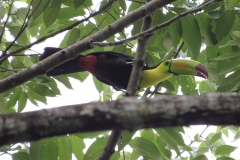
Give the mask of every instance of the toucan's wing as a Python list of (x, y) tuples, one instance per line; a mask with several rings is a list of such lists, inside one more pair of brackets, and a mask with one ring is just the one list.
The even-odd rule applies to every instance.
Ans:
[(103, 54), (108, 57), (111, 58), (121, 58), (129, 60), (134, 60), (134, 57), (130, 55), (123, 53), (116, 52), (112, 51), (104, 51), (100, 52), (94, 52), (90, 53), (90, 54), (98, 56)]

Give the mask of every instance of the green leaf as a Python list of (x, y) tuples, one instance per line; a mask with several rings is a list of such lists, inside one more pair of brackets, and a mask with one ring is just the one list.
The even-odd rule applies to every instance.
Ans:
[(37, 104), (33, 101), (36, 100), (42, 102), (46, 104), (48, 104), (46, 102), (47, 100), (45, 96), (42, 96), (37, 93), (30, 90), (27, 92), (27, 94), (29, 99), (32, 103), (36, 105)]
[(70, 139), (72, 146), (72, 150), (75, 156), (78, 160), (82, 160), (84, 156), (83, 149), (85, 148), (85, 144), (83, 140), (84, 139), (78, 138), (80, 137), (73, 135), (68, 136), (70, 137)]
[(103, 131), (96, 131), (94, 132), (84, 132), (76, 134), (75, 135), (82, 139), (87, 138), (91, 138), (89, 139), (93, 138), (96, 138), (100, 136), (98, 135), (105, 134), (105, 132)]
[(118, 142), (117, 144), (118, 148), (118, 151), (124, 150), (122, 149), (128, 144), (132, 137), (136, 132), (134, 132), (124, 131), (121, 136), (121, 137)]
[(17, 87), (14, 91), (10, 96), (9, 100), (7, 104), (7, 108), (9, 108), (15, 106), (17, 101), (18, 101), (20, 95), (22, 91), (22, 88), (21, 87)]
[[(24, 46), (30, 43), (29, 37), (26, 32), (27, 31), (21, 31), (21, 27), (19, 26), (10, 26), (8, 27), (11, 34), (14, 38), (17, 38), (17, 43), (22, 46)], [(20, 35), (18, 38), (18, 34)]]
[(155, 137), (156, 138), (155, 134), (152, 129), (145, 129), (141, 131), (141, 137), (149, 140), (153, 142), (154, 142)]
[(208, 158), (204, 155), (200, 155), (196, 157), (191, 160), (208, 160)]
[(57, 138), (55, 137), (51, 137), (53, 138), (49, 138), (42, 140), (44, 141), (44, 145), (43, 152), (42, 160), (58, 160), (58, 145)]
[(32, 10), (33, 14), (32, 12), (33, 15), (32, 18), (35, 19), (44, 12), (45, 9), (47, 8), (50, 1), (48, 0), (34, 0), (32, 4), (32, 8), (33, 6)]
[(209, 152), (209, 148), (207, 147), (202, 147), (197, 150), (197, 154), (203, 154)]
[(24, 152), (18, 152), (13, 154), (12, 155), (12, 160), (30, 160), (30, 157), (28, 153)]
[(228, 10), (224, 12), (216, 21), (216, 30), (215, 32), (216, 38), (219, 42), (220, 41), (226, 36), (228, 35), (234, 23), (235, 19), (235, 15), (234, 11), (230, 10)]
[(83, 3), (84, 5), (85, 0), (74, 0), (74, 4), (75, 8), (76, 9), (82, 5)]
[(80, 72), (76, 73), (68, 74), (69, 77), (73, 78), (82, 82), (89, 76), (89, 74), (85, 72)]
[(222, 145), (218, 147), (217, 146), (215, 153), (217, 155), (228, 155), (233, 152), (233, 151), (237, 149), (238, 148), (233, 146), (227, 145)]
[(138, 137), (134, 138), (134, 139), (130, 141), (129, 145), (140, 154), (147, 157), (147, 158), (155, 160), (159, 160), (161, 157), (160, 153), (158, 149), (154, 143), (147, 139), (141, 137)]
[(209, 45), (217, 44), (217, 41), (213, 32), (212, 33), (211, 21), (207, 14), (205, 13), (199, 13), (201, 14), (197, 14), (195, 17), (199, 25), (202, 37), (204, 38), (206, 44)]
[(227, 3), (227, 9), (230, 10), (235, 7), (237, 7), (238, 4), (239, 6), (240, 0), (229, 0), (225, 2)]
[(171, 38), (169, 33), (166, 33), (163, 38), (163, 45), (165, 49), (169, 51), (169, 50), (173, 49), (173, 44), (174, 46), (172, 39), (173, 38)]
[(23, 63), (17, 59), (15, 58), (13, 58), (11, 62), (11, 65), (14, 69), (18, 69), (23, 68), (25, 67)]
[(240, 31), (234, 31), (232, 32), (233, 34), (234, 35), (239, 38), (240, 38)]
[(240, 81), (239, 83), (240, 78), (239, 76), (240, 70), (238, 70), (236, 71), (232, 74), (225, 78), (221, 81), (220, 82), (219, 87), (217, 89), (218, 92), (225, 92), (229, 91), (230, 92), (235, 90), (238, 89), (239, 85), (240, 87)]
[[(62, 20), (67, 20), (75, 17), (84, 15), (85, 13), (84, 9), (82, 8), (75, 9), (71, 7), (63, 7), (65, 8), (61, 8), (58, 14), (58, 15), (57, 19)], [(81, 2), (80, 0), (77, 1)]]
[(211, 85), (209, 81), (202, 81), (201, 83), (200, 81), (199, 87), (199, 91), (201, 94), (206, 93), (214, 93), (216, 91), (212, 85)]
[(60, 82), (64, 85), (66, 86), (64, 87), (67, 87), (69, 89), (73, 89), (68, 77), (65, 75), (59, 75), (61, 76), (57, 76), (53, 78)]
[(163, 141), (165, 141), (165, 139), (163, 140), (160, 136), (158, 137), (157, 138), (155, 143), (158, 148), (160, 152), (161, 156), (163, 156), (164, 159), (171, 159), (172, 153), (170, 150), (169, 148), (168, 150), (167, 144)]
[(73, 28), (71, 31), (67, 41), (66, 45), (69, 46), (73, 44), (79, 39), (80, 33), (80, 29), (78, 28)]
[(221, 47), (222, 48), (230, 46), (240, 46), (239, 41), (240, 40), (233, 39), (235, 40), (230, 40), (225, 44), (219, 47)]
[(60, 136), (62, 137), (57, 137), (58, 147), (58, 151), (59, 159), (62, 160), (72, 160), (72, 148), (70, 138), (67, 136)]
[(30, 155), (31, 159), (36, 160), (41, 160), (43, 155), (44, 141), (42, 140), (38, 140), (40, 141), (31, 142), (30, 145)]
[(55, 95), (49, 88), (44, 85), (33, 82), (28, 82), (30, 83), (27, 83), (28, 88), (34, 92), (38, 94), (41, 94), (43, 96), (47, 96), (54, 97)]
[(199, 27), (197, 21), (193, 15), (189, 15), (182, 18), (181, 17), (182, 31), (182, 37), (187, 47), (191, 54), (193, 59), (197, 59), (198, 56), (200, 52), (201, 42), (201, 36)]
[(173, 45), (174, 43), (174, 48), (178, 48), (177, 47), (181, 39), (182, 35), (182, 29), (181, 22), (180, 20), (176, 20), (176, 21), (170, 24), (167, 28), (168, 31), (172, 39)]
[(91, 160), (89, 159), (93, 160), (97, 159), (97, 158), (100, 154), (104, 148), (107, 141), (107, 138), (97, 138), (95, 142), (93, 142), (86, 152), (84, 156), (84, 159), (82, 160)]
[(174, 91), (175, 89), (173, 85), (170, 81), (166, 80), (161, 83), (161, 87), (163, 87), (167, 89), (167, 90)]
[(118, 152), (113, 152), (115, 153), (111, 156), (110, 160), (119, 160), (120, 156), (120, 153)]
[(222, 133), (227, 137), (228, 137), (228, 130), (226, 129), (222, 129)]
[(234, 52), (230, 54), (222, 55), (218, 56), (210, 60), (227, 60), (231, 58), (236, 58), (240, 57), (239, 52), (235, 53)]
[(169, 137), (170, 138), (178, 145), (183, 147), (184, 149), (184, 150), (188, 151), (192, 151), (191, 147), (187, 146), (184, 142), (182, 135), (177, 131), (176, 132), (175, 128), (165, 128), (167, 129), (163, 129)]
[(207, 46), (206, 49), (206, 53), (207, 59), (211, 59), (216, 57), (218, 54), (218, 50), (219, 46), (217, 45), (213, 46)]
[(25, 107), (27, 103), (28, 97), (26, 92), (22, 92), (19, 98), (18, 103), (18, 113), (20, 113)]
[(205, 143), (205, 139), (204, 139), (201, 137), (200, 137), (198, 133), (194, 136), (195, 141)]
[(222, 133), (220, 132), (215, 134), (211, 137), (210, 142), (213, 143), (214, 143), (222, 137)]
[(4, 16), (5, 14), (5, 9), (3, 5), (0, 5), (0, 18), (1, 20)]
[(141, 156), (137, 151), (133, 150), (131, 155), (130, 160), (139, 160), (137, 159)]
[(143, 19), (139, 20), (133, 23), (133, 29), (131, 30), (131, 34), (134, 35), (140, 33), (142, 21), (142, 20)]
[(222, 156), (224, 157), (220, 157), (215, 160), (236, 160), (234, 158), (228, 157)]
[(182, 87), (181, 90), (184, 94), (197, 94), (196, 84), (195, 80), (193, 76), (179, 76), (181, 77), (177, 77), (177, 79), (181, 87)]
[(180, 155), (180, 152), (176, 143), (164, 130), (160, 129), (155, 129), (155, 130), (158, 134), (159, 135), (161, 140), (172, 148), (176, 151), (177, 155)]
[(44, 23), (46, 27), (47, 28), (54, 23), (57, 18), (61, 7), (61, 3), (58, 3), (60, 4), (54, 6), (48, 7), (49, 8), (45, 11), (44, 12), (43, 17)]
[(120, 6), (122, 9), (122, 10), (126, 11), (126, 1), (124, 0), (118, 0), (118, 2)]
[(98, 80), (94, 75), (93, 77), (93, 81), (95, 85), (97, 90), (98, 90), (99, 94), (103, 91), (103, 83)]
[(240, 132), (237, 132), (234, 137), (235, 141), (236, 140), (240, 138)]

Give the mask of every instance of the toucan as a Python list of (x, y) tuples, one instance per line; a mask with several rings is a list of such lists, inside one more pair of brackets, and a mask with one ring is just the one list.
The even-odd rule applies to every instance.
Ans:
[[(76, 58), (68, 61), (46, 72), (46, 76), (54, 76), (72, 73), (85, 71), (89, 72), (93, 75), (100, 81), (106, 84), (112, 86), (116, 90), (126, 90), (130, 76), (134, 61), (134, 57), (124, 53), (120, 53), (111, 51), (102, 51), (100, 52), (95, 52), (88, 54), (84, 56), (80, 55)], [(142, 74), (139, 85), (139, 88), (145, 88), (150, 87), (174, 75), (183, 76), (189, 76), (187, 75), (198, 76), (207, 79), (208, 77), (208, 72), (205, 66), (204, 66), (199, 62), (193, 60), (179, 59), (173, 59), (160, 62), (159, 64), (152, 67), (148, 67), (147, 65), (144, 65)], [(61, 48), (46, 47), (43, 52), (38, 59), (42, 60), (61, 50)]]

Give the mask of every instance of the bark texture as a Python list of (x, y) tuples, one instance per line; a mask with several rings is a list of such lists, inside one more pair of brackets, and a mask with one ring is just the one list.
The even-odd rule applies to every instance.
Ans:
[(218, 125), (240, 125), (240, 95), (232, 94), (207, 94), (203, 95), (186, 95), (182, 96), (174, 95), (164, 95), (150, 99), (125, 98), (120, 100), (105, 102), (96, 102), (85, 104), (67, 106), (50, 109), (46, 109), (38, 111), (22, 113), (21, 114), (3, 115), (0, 116), (0, 145), (3, 145), (13, 143), (36, 140), (47, 137), (79, 132), (103, 130), (121, 130), (123, 129), (131, 131), (144, 128), (157, 127), (167, 127), (187, 125), (207, 124)]

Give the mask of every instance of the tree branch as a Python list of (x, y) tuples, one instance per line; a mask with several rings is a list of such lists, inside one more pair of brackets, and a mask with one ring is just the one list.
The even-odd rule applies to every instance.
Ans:
[(126, 39), (114, 42), (91, 42), (91, 44), (90, 44), (92, 47), (97, 46), (104, 47), (109, 46), (113, 46), (125, 44), (130, 41), (134, 40), (141, 37), (148, 36), (152, 35), (153, 32), (159, 29), (167, 26), (179, 19), (183, 17), (189, 15), (187, 14), (195, 13), (202, 10), (203, 9), (213, 3), (218, 1), (220, 0), (213, 0), (206, 2), (206, 3), (193, 8), (185, 12), (179, 14), (167, 21), (161, 24), (157, 25), (153, 27), (152, 28), (140, 33)]
[(100, 102), (95, 102), (84, 104), (67, 106), (30, 112), (25, 113), (0, 116), (0, 145), (4, 145), (12, 143), (37, 140), (42, 138), (72, 133), (103, 130), (129, 130), (131, 131), (139, 129), (157, 127), (168, 127), (188, 125), (208, 124), (215, 125), (240, 125), (240, 95), (234, 94), (207, 94), (203, 95), (185, 95), (181, 96), (175, 95), (164, 95), (153, 98), (139, 99), (132, 97), (114, 101)]
[(142, 6), (131, 12), (127, 15), (116, 21), (107, 27), (84, 39), (68, 47), (61, 51), (60, 51), (53, 55), (22, 71), (18, 73), (8, 77), (0, 81), (0, 93), (1, 93), (12, 88), (24, 83), (25, 82), (39, 75), (43, 74), (47, 71), (60, 64), (78, 56), (81, 52), (85, 51), (91, 48), (89, 44), (89, 42), (94, 41), (102, 41), (112, 36), (117, 33), (122, 31), (125, 27), (142, 18), (152, 13), (159, 8), (176, 0), (152, 0), (152, 1)]
[(31, 0), (30, 5), (29, 3), (29, 7), (26, 14), (25, 18), (21, 27), (19, 31), (12, 42), (8, 45), (1, 56), (1, 57), (5, 56), (7, 52), (15, 43), (25, 30), (27, 28), (29, 21), (31, 17), (35, 11), (31, 14), (30, 15), (31, 8), (33, 1), (34, 0)]
[(10, 2), (12, 1), (9, 1), (10, 5), (9, 3), (9, 8), (5, 23), (4, 23), (3, 27), (1, 27), (0, 39), (0, 43), (2, 43), (2, 41), (4, 33), (5, 30), (9, 19), (11, 14), (11, 11), (14, 1)]
[[(146, 53), (146, 49), (148, 38), (149, 37), (143, 37), (139, 39), (138, 40), (138, 45), (135, 60), (128, 84), (127, 91), (125, 96), (129, 97), (131, 96), (135, 96), (138, 89), (138, 86), (144, 64), (145, 57)], [(100, 155), (97, 160), (109, 160), (114, 152), (115, 152), (115, 147), (122, 134), (124, 131), (125, 130), (119, 131), (121, 130), (113, 130), (106, 144), (104, 149)], [(152, 23), (152, 17), (153, 16), (149, 15), (143, 19), (142, 28), (141, 26), (141, 31), (144, 31), (150, 28)]]
[(46, 36), (42, 37), (34, 42), (28, 45), (24, 46), (21, 48), (11, 52), (8, 54), (7, 54), (3, 57), (1, 57), (0, 62), (1, 65), (5, 60), (11, 56), (12, 56), (24, 50), (28, 49), (33, 46), (51, 37), (55, 37), (54, 36), (67, 30), (69, 30), (82, 23), (89, 20), (91, 18), (101, 13), (109, 7), (116, 1), (114, 0), (109, 0), (109, 2), (104, 6), (97, 11), (91, 14), (87, 17), (77, 22), (76, 22), (69, 26), (65, 28), (61, 29)]

